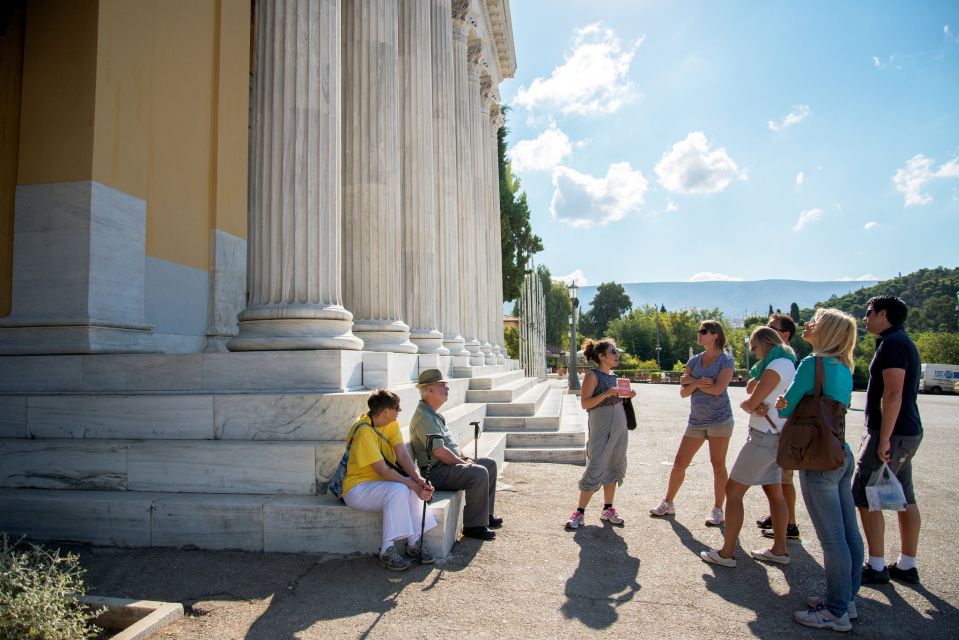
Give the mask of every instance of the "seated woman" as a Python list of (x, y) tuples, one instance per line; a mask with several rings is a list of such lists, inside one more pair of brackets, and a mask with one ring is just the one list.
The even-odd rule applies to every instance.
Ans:
[[(347, 437), (348, 442), (352, 439), (343, 486), (343, 500), (351, 508), (367, 511), (381, 511), (383, 515), (382, 545), (379, 554), (379, 563), (385, 568), (396, 571), (408, 570), (411, 558), (426, 564), (433, 563), (435, 559), (423, 546), (420, 536), (424, 505), (433, 495), (433, 487), (420, 474), (404, 444), (397, 417), (400, 410), (400, 399), (395, 393), (385, 390), (374, 390), (368, 398), (369, 411), (359, 416), (351, 428)], [(425, 512), (424, 532), (436, 526), (436, 520), (428, 507)], [(396, 552), (395, 541), (407, 539), (406, 558)]]

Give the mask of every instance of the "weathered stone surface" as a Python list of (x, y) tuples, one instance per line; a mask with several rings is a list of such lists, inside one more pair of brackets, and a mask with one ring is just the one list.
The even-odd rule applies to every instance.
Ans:
[(142, 439), (214, 439), (213, 420), (213, 395), (149, 395), (127, 396), (91, 395), (59, 395), (55, 396), (32, 396), (28, 400), (29, 434), (35, 438)]
[(7, 488), (80, 489), (99, 489), (122, 490), (127, 489), (127, 464), (130, 442), (120, 441), (34, 440), (0, 440), (0, 486)]
[(0, 438), (28, 438), (27, 423), (27, 409), (26, 411), (27, 399), (25, 396), (0, 396)]
[(153, 501), (151, 520), (151, 545), (158, 547), (196, 547), (206, 549), (236, 549), (254, 551), (261, 551), (263, 547), (262, 522), (263, 503), (270, 498), (252, 495), (164, 494)]

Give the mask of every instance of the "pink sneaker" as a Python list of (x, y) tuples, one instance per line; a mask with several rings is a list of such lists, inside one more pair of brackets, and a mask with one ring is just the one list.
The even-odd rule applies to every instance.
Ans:
[(575, 529), (584, 524), (584, 514), (577, 510), (573, 512), (567, 521), (566, 520), (565, 527), (568, 529)]
[(619, 515), (617, 511), (614, 507), (610, 507), (609, 509), (605, 509), (602, 513), (600, 517), (601, 520), (607, 521), (611, 524), (616, 525), (624, 525), (624, 519)]

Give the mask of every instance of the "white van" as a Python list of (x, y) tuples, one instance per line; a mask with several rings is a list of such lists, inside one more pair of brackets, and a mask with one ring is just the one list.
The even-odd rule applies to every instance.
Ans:
[(949, 392), (953, 391), (958, 380), (959, 382), (959, 365), (927, 363), (922, 363), (921, 368), (919, 387), (919, 392), (938, 394), (944, 391)]

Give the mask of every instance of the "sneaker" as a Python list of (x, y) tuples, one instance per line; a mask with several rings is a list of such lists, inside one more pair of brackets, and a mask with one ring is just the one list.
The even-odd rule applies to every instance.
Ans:
[[(811, 608), (815, 608), (823, 604), (824, 598), (823, 596), (811, 596), (806, 599), (807, 605)], [(847, 613), (848, 617), (853, 620), (858, 618), (858, 610), (854, 599), (848, 603)]]
[[(787, 525), (786, 536), (787, 539), (800, 540), (800, 535), (798, 525), (792, 524)], [(775, 537), (774, 533), (770, 528), (767, 530), (763, 530), (762, 533), (763, 536), (771, 539)]]
[(431, 564), (435, 563), (436, 559), (431, 553), (422, 546), (422, 543), (414, 545), (408, 545), (406, 551), (406, 556), (412, 560), (417, 561), (421, 564)]
[(914, 567), (907, 570), (900, 569), (895, 563), (887, 567), (889, 576), (894, 579), (911, 584), (919, 584), (920, 581), (917, 569)]
[(379, 564), (383, 567), (392, 571), (405, 571), (411, 566), (411, 562), (397, 553), (394, 546), (390, 546), (386, 551), (379, 555)]
[(706, 526), (721, 526), (724, 522), (724, 517), (723, 512), (720, 508), (714, 507), (712, 510), (710, 515), (705, 521)]
[(759, 528), (764, 529), (772, 529), (773, 525), (772, 522), (771, 515), (767, 515), (762, 518), (757, 519), (756, 523)]
[(572, 513), (567, 521), (566, 520), (565, 527), (568, 529), (575, 529), (580, 526), (584, 525), (584, 514), (577, 510)]
[(810, 608), (804, 611), (798, 611), (794, 612), (794, 619), (799, 623), (814, 628), (825, 629), (829, 629), (840, 632), (846, 632), (852, 630), (852, 625), (848, 613), (838, 618), (821, 604), (816, 607)]
[(735, 568), (737, 564), (736, 558), (728, 558), (721, 556), (718, 550), (710, 549), (709, 550), (700, 552), (700, 558), (705, 562), (731, 568)]
[(624, 525), (624, 519), (619, 515), (617, 511), (614, 507), (610, 507), (609, 509), (605, 509), (602, 513), (600, 517), (601, 520), (606, 521), (613, 525)]
[(650, 515), (660, 517), (668, 515), (674, 515), (675, 511), (673, 503), (662, 500), (656, 508), (650, 510)]
[(863, 566), (861, 580), (862, 584), (882, 584), (889, 583), (890, 577), (889, 567), (886, 567), (881, 571), (874, 570), (868, 563)]
[(772, 552), (771, 548), (756, 550), (750, 551), (750, 555), (755, 559), (767, 562), (784, 565), (788, 565), (790, 561), (790, 558), (788, 554), (778, 555)]

